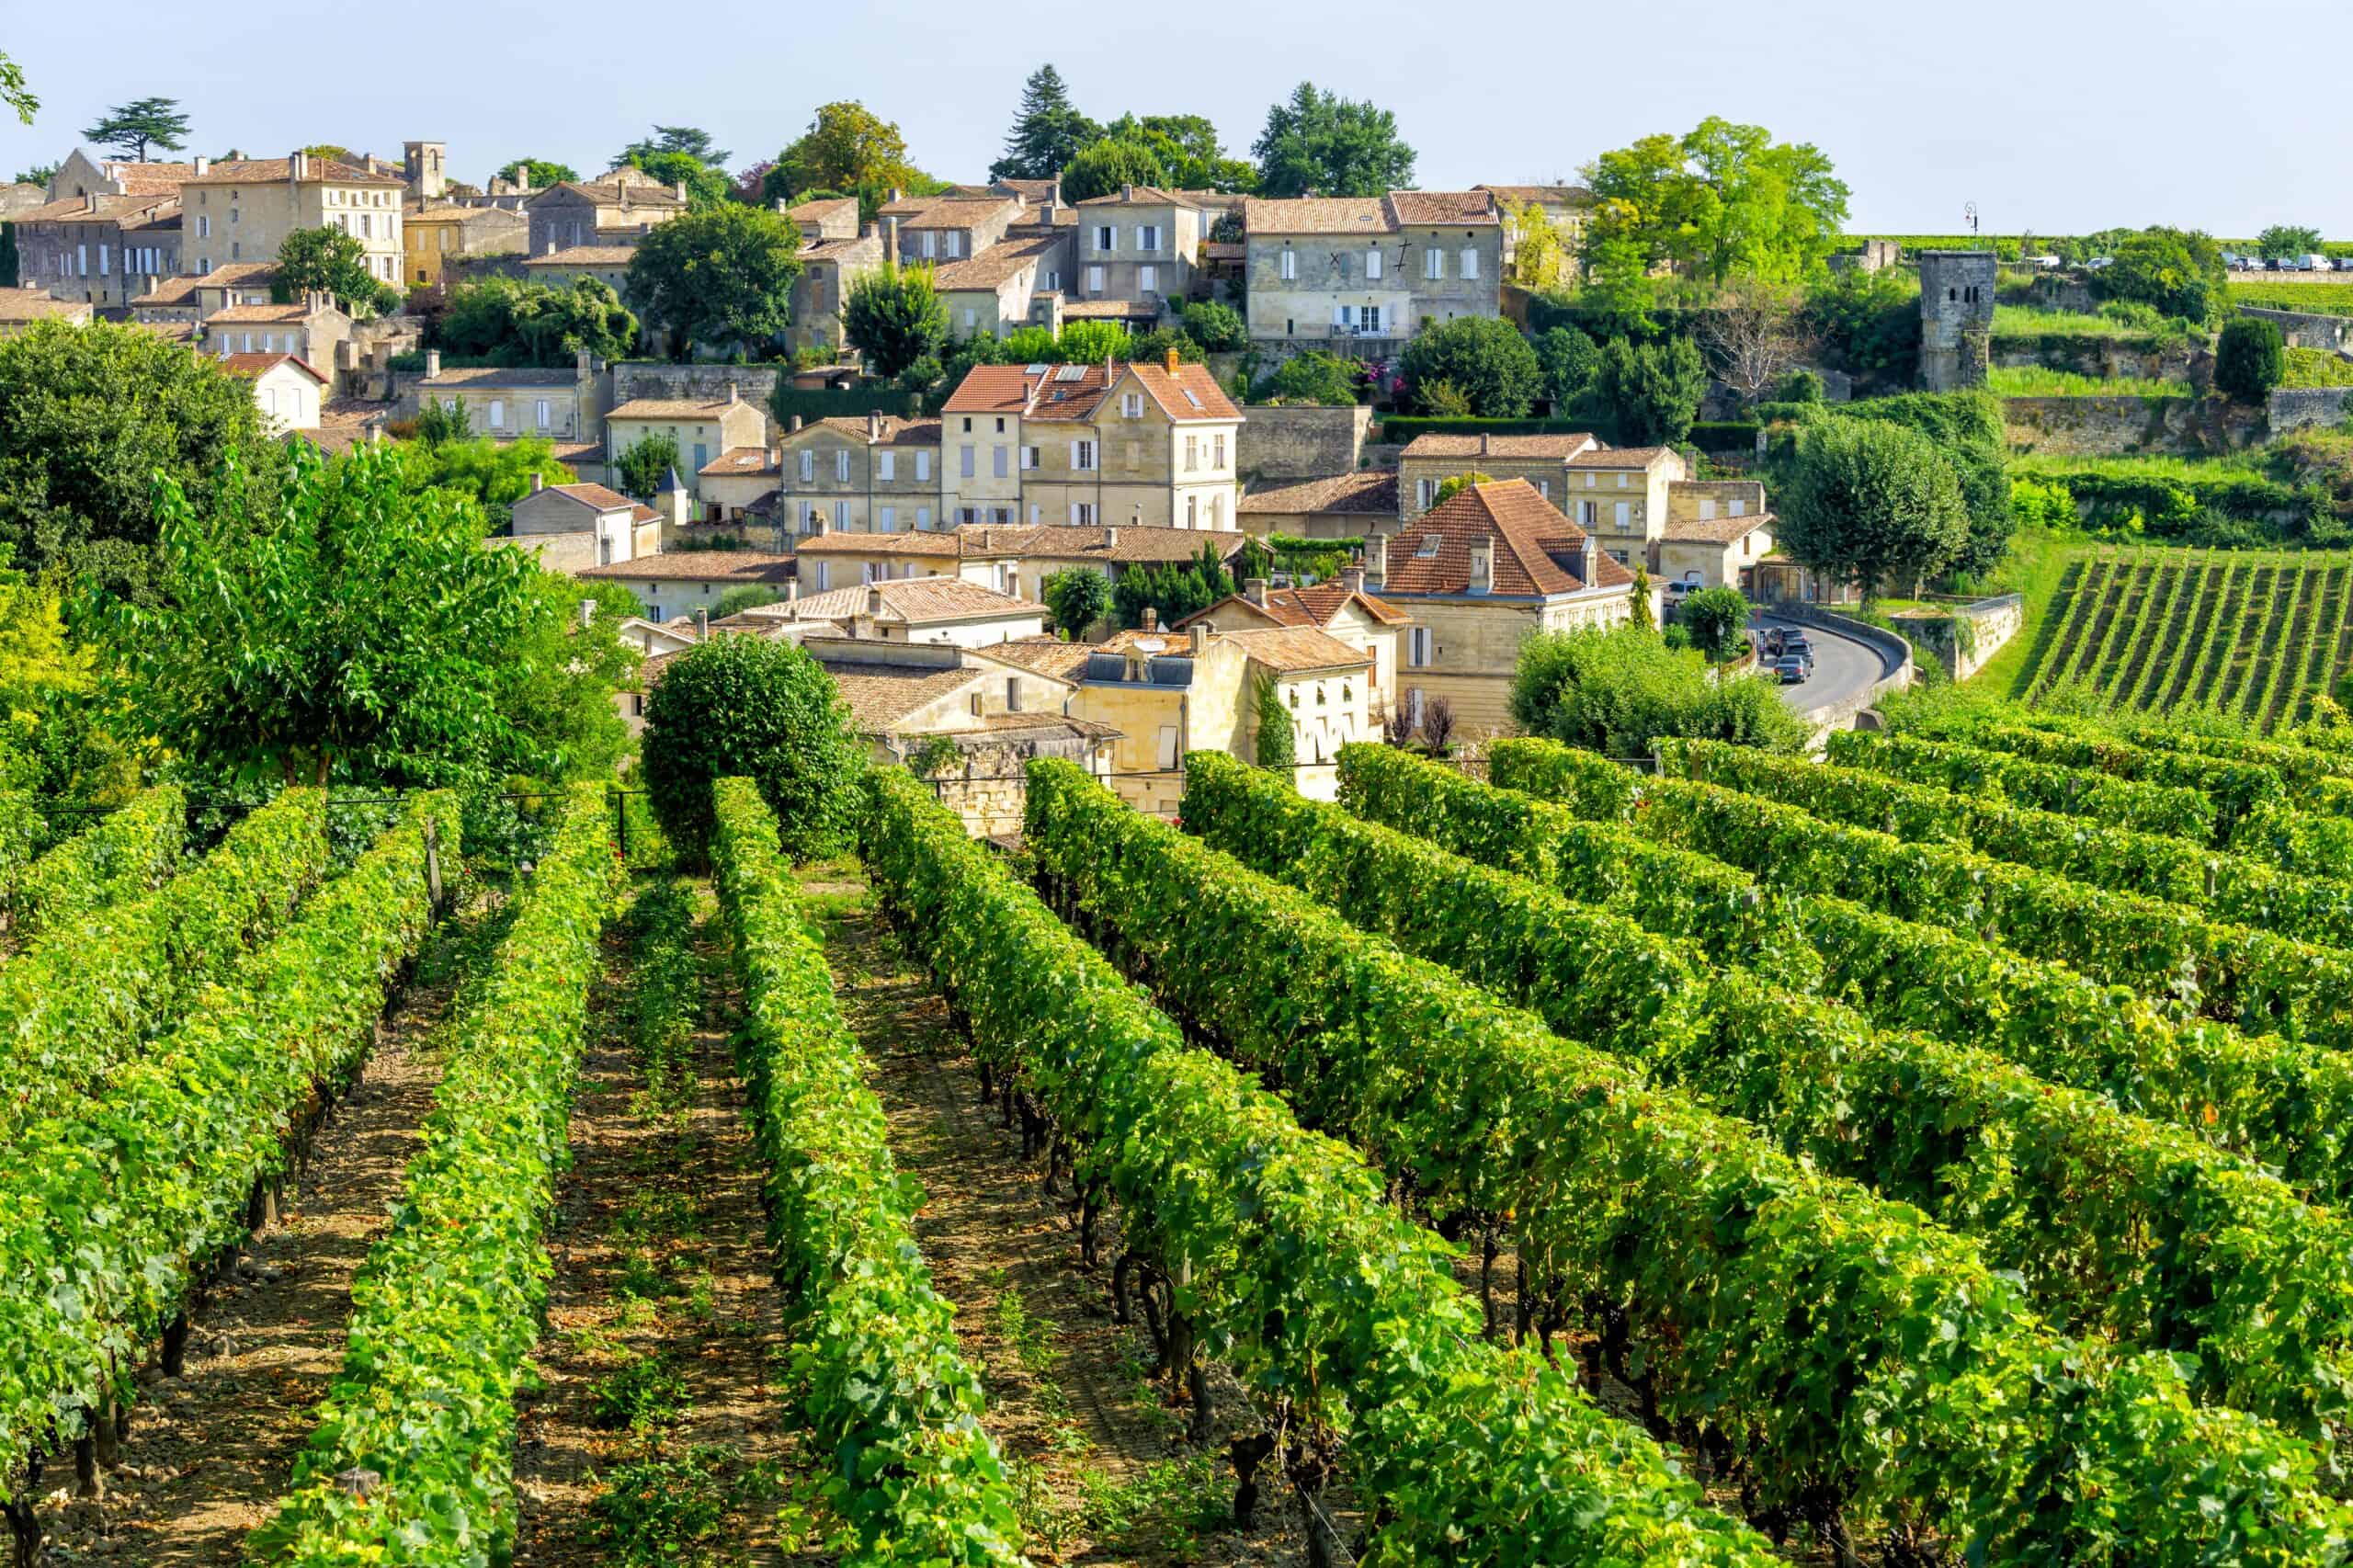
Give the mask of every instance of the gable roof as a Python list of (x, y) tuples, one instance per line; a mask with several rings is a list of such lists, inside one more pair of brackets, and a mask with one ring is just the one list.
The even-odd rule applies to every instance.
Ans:
[(494, 388), (540, 388), (572, 386), (579, 380), (576, 368), (472, 366), (442, 368), (437, 374), (419, 382), (422, 387), (435, 390), (472, 385)]
[(1017, 210), (1019, 204), (1014, 196), (991, 193), (951, 194), (902, 199), (884, 204), (877, 214), (881, 220), (897, 219), (901, 229), (944, 228), (966, 228), (985, 222), (1001, 210)]
[(1088, 643), (1063, 641), (1049, 634), (1008, 640), (973, 652), (1055, 679), (1074, 682), (1088, 658), (1096, 650)]
[(149, 162), (102, 160), (99, 165), (101, 171), (122, 185), (126, 193), (132, 195), (168, 194), (176, 191), (179, 185), (193, 177), (196, 172), (193, 162)]
[(227, 306), (206, 318), (207, 326), (215, 323), (242, 324), (272, 324), (306, 323), (315, 314), (325, 315), (333, 307), (322, 306), (315, 313), (307, 303), (295, 302), (284, 304), (238, 304)]
[(574, 575), (642, 581), (707, 582), (716, 584), (754, 583), (782, 584), (793, 575), (790, 558), (754, 551), (712, 550), (665, 552), (628, 562), (580, 568)]
[(1501, 219), (1493, 196), (1485, 189), (1458, 192), (1397, 191), (1375, 198), (1247, 199), (1242, 206), (1245, 229), (1249, 235), (1387, 233), (1407, 225), (1497, 226)]
[(648, 178), (623, 181), (613, 177), (621, 171), (612, 171), (597, 182), (562, 181), (532, 193), (525, 205), (533, 205), (560, 192), (585, 199), (598, 206), (659, 207), (678, 208), (686, 205), (671, 186)]
[(1460, 595), (1469, 592), (1472, 545), (1483, 539), (1493, 544), (1490, 593), (1500, 597), (1541, 597), (1628, 585), (1632, 574), (1597, 549), (1593, 584), (1585, 584), (1576, 574), (1586, 534), (1547, 503), (1525, 479), (1509, 480), (1467, 486), (1404, 528), (1387, 546), (1383, 595)]
[(1179, 191), (1145, 185), (1136, 185), (1080, 200), (1075, 205), (1082, 208), (1114, 205), (1166, 205), (1196, 210), (1198, 204)]
[(707, 420), (719, 418), (738, 408), (756, 414), (761, 412), (757, 404), (745, 400), (707, 400), (638, 398), (624, 403), (608, 412), (607, 419), (676, 419)]
[(290, 364), (322, 385), (326, 384), (327, 379), (300, 357), (283, 353), (239, 353), (219, 358), (218, 363), (231, 373), (256, 379), (282, 364)]
[[(292, 157), (267, 159), (242, 159), (212, 162), (201, 176), (192, 173), (181, 183), (206, 185), (245, 185), (291, 179)], [(400, 174), (370, 173), (365, 168), (333, 159), (314, 156), (307, 158), (306, 181), (404, 187), (405, 180)]]
[(94, 312), (87, 301), (69, 301), (57, 299), (45, 290), (32, 288), (0, 289), (0, 321), (28, 321), (53, 318), (87, 318)]
[(636, 521), (653, 520), (659, 515), (627, 495), (598, 483), (582, 482), (547, 486), (544, 493), (557, 494), (600, 513), (616, 510), (629, 510)]
[(1267, 589), (1263, 605), (1247, 597), (1246, 593), (1229, 596), (1174, 623), (1173, 629), (1182, 629), (1222, 609), (1242, 609), (1256, 614), (1273, 625), (1329, 629), (1341, 612), (1353, 603), (1380, 625), (1405, 625), (1412, 618), (1368, 593), (1349, 587), (1345, 582), (1335, 578), (1302, 588)]
[(1236, 504), (1237, 514), (1289, 514), (1330, 513), (1394, 516), (1397, 509), (1397, 470), (1374, 468), (1325, 477), (1274, 483), (1250, 491)]
[(1760, 512), (1736, 516), (1721, 516), (1708, 519), (1694, 518), (1668, 522), (1661, 536), (1664, 542), (1701, 542), (1730, 544), (1773, 520), (1771, 513)]
[(821, 222), (830, 216), (837, 216), (844, 207), (855, 208), (858, 205), (856, 196), (803, 201), (789, 208), (784, 214), (797, 224)]
[(794, 551), (797, 555), (864, 555), (922, 558), (952, 561), (965, 553), (961, 530), (920, 529), (908, 532), (878, 533), (831, 531), (801, 540)]
[(1240, 420), (1242, 415), (1204, 365), (1181, 363), (1173, 373), (1162, 362), (1114, 362), (1069, 365), (978, 365), (972, 368), (944, 405), (943, 414), (1016, 414), (1035, 421), (1084, 421), (1091, 419), (1125, 374), (1132, 371), (1145, 392), (1174, 420)]
[(806, 421), (799, 431), (789, 431), (780, 440), (788, 447), (799, 438), (824, 431), (869, 446), (938, 446), (941, 422), (938, 418), (911, 418), (885, 414), (880, 417), (878, 440), (874, 427), (865, 416), (835, 415)]
[(1058, 236), (1010, 241), (992, 245), (971, 257), (937, 264), (934, 272), (934, 287), (942, 292), (983, 289), (994, 289), (1026, 267), (1058, 250), (1062, 242)]
[(761, 477), (779, 474), (780, 469), (769, 449), (764, 446), (740, 446), (729, 448), (697, 472), (699, 477)]
[(15, 223), (62, 222), (85, 222), (116, 224), (131, 222), (176, 201), (176, 189), (145, 194), (121, 195), (101, 194), (90, 198), (75, 197), (58, 199), (13, 214), (9, 221)]
[(1243, 416), (1205, 365), (1180, 361), (1172, 370), (1165, 361), (1135, 361), (1129, 367), (1146, 392), (1171, 419), (1180, 422), (1241, 420)]
[(582, 244), (527, 257), (522, 264), (526, 267), (551, 268), (626, 266), (634, 258), (635, 247), (631, 245)]
[(1045, 607), (951, 576), (900, 578), (847, 586), (799, 598), (792, 608), (797, 619), (845, 620), (866, 613), (878, 594), (881, 604), (878, 620), (916, 626), (993, 619), (1029, 619), (1047, 615)]
[(1217, 637), (1238, 646), (1251, 659), (1284, 674), (1366, 666), (1374, 661), (1371, 653), (1356, 650), (1324, 631), (1308, 627), (1282, 626), (1218, 633)]
[(1477, 434), (1427, 433), (1416, 437), (1403, 451), (1400, 459), (1485, 457), (1489, 456), (1525, 460), (1554, 460), (1565, 461), (1598, 446), (1596, 437), (1588, 433), (1500, 435), (1482, 432)]

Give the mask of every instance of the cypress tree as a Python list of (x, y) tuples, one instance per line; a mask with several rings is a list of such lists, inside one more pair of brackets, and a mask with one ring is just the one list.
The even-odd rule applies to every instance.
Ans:
[(1043, 64), (1026, 80), (1019, 111), (1006, 142), (1004, 154), (988, 171), (991, 182), (1009, 178), (1050, 179), (1056, 177), (1079, 149), (1101, 138), (1101, 129), (1074, 108), (1063, 79), (1052, 63)]

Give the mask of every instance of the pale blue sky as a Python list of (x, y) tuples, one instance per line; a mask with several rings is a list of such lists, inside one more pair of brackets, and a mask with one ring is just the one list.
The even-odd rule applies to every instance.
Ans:
[(1204, 112), (1243, 155), (1272, 104), (1302, 78), (1392, 108), (1419, 157), (1419, 184), (1435, 188), (1568, 176), (1597, 151), (1717, 113), (1823, 146), (1851, 187), (1853, 227), (1885, 232), (1952, 232), (1973, 199), (1988, 232), (2064, 232), (2166, 221), (2245, 235), (2273, 221), (2308, 222), (2353, 238), (2353, 97), (2327, 86), (2329, 65), (2353, 49), (2353, 10), (2320, 0), (2275, 0), (2254, 11), (2191, 0), (1908, 5), (1648, 0), (1612, 6), (1366, 0), (1352, 5), (1034, 6), (895, 0), (862, 6), (475, 0), (404, 7), (250, 0), (223, 9), (119, 0), (98, 26), (71, 6), (29, 7), (0, 26), (0, 47), (24, 65), (45, 107), (33, 129), (0, 124), (0, 176), (61, 156), (108, 104), (148, 93), (181, 98), (195, 119), (196, 151), (270, 155), (318, 140), (394, 156), (405, 137), (446, 140), (460, 177), (478, 180), (512, 155), (549, 155), (591, 171), (653, 122), (701, 124), (744, 165), (796, 136), (818, 102), (856, 97), (902, 125), (917, 165), (949, 179), (979, 179), (997, 152), (1026, 74), (1051, 58), (1088, 114)]

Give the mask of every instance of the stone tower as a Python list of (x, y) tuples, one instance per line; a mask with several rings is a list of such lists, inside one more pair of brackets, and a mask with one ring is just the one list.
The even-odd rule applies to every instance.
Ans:
[(444, 195), (447, 178), (446, 163), (447, 150), (444, 142), (409, 141), (404, 143), (404, 175), (411, 194), (422, 201), (438, 200)]
[(1922, 345), (1919, 355), (1922, 387), (1932, 392), (1961, 391), (1982, 386), (1986, 379), (1996, 282), (1996, 256), (1993, 251), (1927, 250), (1917, 253), (1921, 281)]

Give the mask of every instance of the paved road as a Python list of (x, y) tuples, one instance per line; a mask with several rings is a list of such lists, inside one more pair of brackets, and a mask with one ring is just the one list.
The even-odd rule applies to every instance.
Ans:
[(1804, 631), (1813, 647), (1816, 662), (1812, 679), (1803, 683), (1781, 687), (1782, 699), (1799, 712), (1808, 712), (1860, 694), (1886, 672), (1879, 652), (1862, 642), (1813, 627), (1760, 616), (1755, 621), (1760, 630), (1776, 624)]

